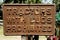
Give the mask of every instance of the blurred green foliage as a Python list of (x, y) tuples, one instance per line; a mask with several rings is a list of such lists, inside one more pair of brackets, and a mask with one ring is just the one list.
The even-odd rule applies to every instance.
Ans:
[(37, 3), (41, 3), (41, 0), (10, 0), (6, 0), (5, 3), (11, 3), (13, 1), (15, 1), (13, 3), (25, 3), (29, 4), (34, 3), (32, 4)]
[(14, 0), (5, 0), (4, 4), (5, 3), (10, 3)]
[(60, 11), (56, 13), (56, 25), (60, 25)]
[(60, 0), (53, 0), (53, 1), (56, 5), (56, 10), (60, 10)]
[[(5, 0), (5, 3), (19, 3), (30, 4), (41, 3), (42, 0)], [(56, 10), (59, 10), (60, 6), (60, 0), (53, 0), (53, 1), (56, 5)]]
[(57, 11), (56, 17), (56, 21), (60, 21), (60, 10), (58, 13)]

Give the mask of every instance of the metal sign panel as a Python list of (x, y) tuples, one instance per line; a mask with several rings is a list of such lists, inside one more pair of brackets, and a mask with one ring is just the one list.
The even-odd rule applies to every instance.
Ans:
[(38, 4), (29, 4), (31, 5), (25, 4), (4, 4), (3, 7), (3, 12), (4, 26), (4, 34), (7, 35), (53, 35), (55, 32), (55, 11), (56, 13), (55, 9), (55, 5), (53, 3), (52, 5), (48, 4), (46, 5), (40, 4), (36, 5)]

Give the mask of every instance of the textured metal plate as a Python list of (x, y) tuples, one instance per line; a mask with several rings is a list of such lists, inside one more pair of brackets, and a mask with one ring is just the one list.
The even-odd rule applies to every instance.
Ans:
[(55, 6), (54, 4), (52, 5), (51, 5), (47, 4), (49, 5), (37, 4), (39, 5), (35, 4), (30, 4), (32, 5), (24, 4), (4, 4), (3, 7), (3, 12), (4, 26), (4, 34), (7, 35), (53, 35), (55, 32), (55, 13), (56, 12), (55, 9), (56, 11)]

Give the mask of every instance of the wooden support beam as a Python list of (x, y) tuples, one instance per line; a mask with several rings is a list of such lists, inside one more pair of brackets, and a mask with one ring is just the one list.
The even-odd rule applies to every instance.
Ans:
[(26, 35), (22, 36), (21, 35), (21, 40), (28, 40), (28, 36), (24, 36)]

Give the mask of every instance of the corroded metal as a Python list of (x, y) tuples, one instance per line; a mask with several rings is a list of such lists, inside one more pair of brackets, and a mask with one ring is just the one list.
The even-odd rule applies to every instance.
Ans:
[(55, 9), (55, 5), (53, 4), (54, 5), (46, 4), (48, 5), (38, 4), (39, 5), (35, 4), (29, 4), (31, 5), (27, 4), (4, 4), (3, 7), (3, 12), (4, 26), (4, 34), (7, 35), (53, 35), (55, 32), (55, 11), (56, 13)]

